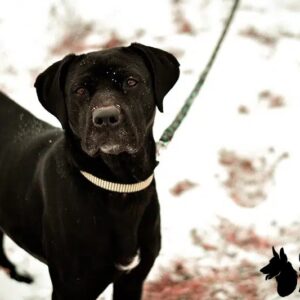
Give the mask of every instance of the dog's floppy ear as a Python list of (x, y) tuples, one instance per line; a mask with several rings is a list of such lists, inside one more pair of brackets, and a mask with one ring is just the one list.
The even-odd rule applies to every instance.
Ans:
[(75, 56), (74, 54), (70, 54), (61, 60), (53, 64), (49, 67), (42, 73), (38, 76), (34, 85), (36, 89), (39, 101), (45, 109), (55, 116), (61, 123), (64, 129), (67, 125), (67, 115), (65, 102), (64, 97), (64, 87), (67, 70), (68, 66)]
[(155, 48), (137, 43), (132, 43), (129, 47), (141, 55), (144, 59), (151, 73), (153, 81), (156, 105), (161, 112), (163, 112), (163, 99), (179, 78), (179, 63), (175, 57), (171, 54), (165, 51)]

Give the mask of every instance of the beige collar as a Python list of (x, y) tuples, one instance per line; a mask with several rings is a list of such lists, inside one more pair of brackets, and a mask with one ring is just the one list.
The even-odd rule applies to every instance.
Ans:
[(95, 185), (106, 190), (114, 192), (125, 193), (131, 193), (140, 191), (147, 188), (151, 183), (153, 179), (154, 175), (153, 174), (145, 180), (134, 184), (125, 184), (109, 182), (99, 178), (91, 174), (84, 171), (80, 171), (83, 176), (89, 181)]

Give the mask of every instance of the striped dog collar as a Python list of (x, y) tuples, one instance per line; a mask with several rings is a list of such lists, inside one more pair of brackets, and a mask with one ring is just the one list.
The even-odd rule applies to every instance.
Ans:
[(114, 192), (125, 193), (131, 193), (140, 191), (145, 189), (150, 185), (152, 181), (154, 176), (153, 174), (145, 180), (137, 183), (131, 184), (125, 184), (110, 182), (99, 178), (89, 173), (84, 171), (80, 171), (83, 176), (89, 181), (95, 185), (103, 189)]

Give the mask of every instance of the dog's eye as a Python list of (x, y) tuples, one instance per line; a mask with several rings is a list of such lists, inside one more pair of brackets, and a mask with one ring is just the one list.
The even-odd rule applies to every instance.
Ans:
[(128, 78), (126, 82), (127, 86), (132, 87), (136, 86), (138, 82), (138, 81), (132, 78)]
[(79, 96), (83, 96), (88, 95), (88, 90), (85, 88), (81, 87), (77, 89), (76, 88), (75, 93)]

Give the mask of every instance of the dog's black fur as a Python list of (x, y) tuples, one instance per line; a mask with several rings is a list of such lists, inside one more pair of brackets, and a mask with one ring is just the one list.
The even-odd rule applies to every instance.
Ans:
[[(154, 180), (146, 190), (133, 193), (110, 192), (94, 185), (81, 175), (80, 170), (86, 171), (105, 180), (122, 183), (136, 183), (144, 180), (152, 174), (157, 163), (152, 129), (156, 106), (162, 111), (163, 98), (176, 82), (179, 75), (179, 64), (173, 55), (158, 49), (135, 43), (127, 47), (115, 48), (77, 56), (72, 54), (55, 63), (38, 76), (35, 84), (39, 100), (45, 108), (59, 119), (64, 130), (55, 128), (36, 118), (0, 92), (0, 225), (2, 230), (20, 246), (48, 265), (53, 287), (52, 299), (88, 300), (97, 298), (110, 282), (114, 283), (113, 299), (132, 300), (141, 298), (143, 282), (150, 270), (160, 250), (160, 224), (159, 207)], [(118, 122), (97, 127), (93, 122), (92, 114), (95, 109), (108, 106), (117, 107), (120, 113)], [(28, 277), (19, 275), (0, 248), (0, 264), (8, 270), (13, 278), (22, 281), (31, 281)], [(116, 264), (127, 265), (139, 250), (140, 264), (128, 273), (116, 269)]]

